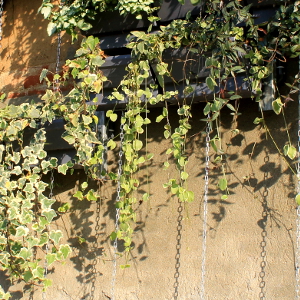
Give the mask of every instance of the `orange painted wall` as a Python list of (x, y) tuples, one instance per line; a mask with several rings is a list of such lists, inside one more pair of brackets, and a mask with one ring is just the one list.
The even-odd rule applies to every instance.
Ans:
[[(42, 15), (37, 12), (42, 0), (4, 0), (4, 4), (1, 48), (0, 49), (0, 93), (6, 93), (8, 99), (16, 99), (22, 97), (22, 101), (30, 101), (31, 96), (42, 94), (46, 86), (39, 82), (40, 73), (44, 67), (54, 72), (57, 58), (57, 36), (49, 37), (46, 30), (48, 21), (43, 19)], [(68, 58), (72, 58), (78, 46), (78, 42), (72, 45), (68, 34), (62, 34), (62, 41), (60, 65)], [(9, 100), (12, 103), (16, 101)]]

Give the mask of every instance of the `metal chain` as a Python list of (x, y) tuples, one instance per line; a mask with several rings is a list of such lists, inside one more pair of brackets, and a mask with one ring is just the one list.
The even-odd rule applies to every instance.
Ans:
[(174, 276), (175, 280), (173, 287), (174, 285), (174, 300), (177, 300), (178, 298), (179, 292), (178, 294), (179, 288), (179, 280), (180, 272), (179, 274), (180, 266), (180, 260), (181, 252), (180, 254), (181, 248), (181, 242), (182, 234), (181, 234), (183, 226), (182, 225), (183, 216), (182, 214), (183, 210), (183, 206), (181, 201), (178, 198), (178, 206), (177, 213), (178, 211), (177, 224), (177, 234), (176, 239), (177, 241), (176, 246), (175, 265), (175, 272)]
[[(202, 275), (201, 282), (201, 287), (200, 292), (201, 300), (205, 300), (206, 299), (205, 292), (205, 287), (206, 265), (206, 259), (207, 237), (207, 224), (208, 206), (208, 202), (209, 180), (209, 165), (210, 159), (209, 155), (210, 147), (210, 133), (211, 129), (210, 122), (207, 122), (206, 131), (206, 143), (205, 164), (205, 175), (204, 179), (205, 181), (204, 192), (203, 213), (203, 230), (202, 251), (202, 264), (201, 271)], [(210, 117), (208, 114), (208, 118)]]
[[(58, 32), (57, 39), (57, 52), (56, 59), (55, 74), (58, 74), (59, 72), (60, 63), (61, 47), (61, 36), (60, 32)], [(53, 196), (54, 178), (54, 172), (52, 168), (51, 172), (49, 188), (50, 190), (49, 196), (50, 200)], [(45, 260), (44, 267), (44, 277), (46, 278), (48, 273), (48, 269), (47, 260)], [(58, 90), (59, 83), (58, 80), (56, 80), (54, 90)], [(49, 243), (46, 243), (46, 248), (45, 250), (47, 255), (49, 251)], [(42, 299), (45, 300), (46, 300), (46, 294), (44, 291), (42, 294)], [(48, 232), (50, 231), (50, 227), (48, 225), (47, 228)], [(60, 6), (60, 10), (62, 8), (61, 4)]]
[[(119, 202), (120, 200), (121, 184), (122, 166), (123, 148), (122, 150), (123, 145), (124, 133), (124, 127), (122, 122), (121, 121), (120, 128), (120, 149), (119, 153), (118, 170), (118, 176), (117, 193), (116, 202)], [(112, 279), (111, 300), (115, 300), (115, 287), (116, 283), (117, 263), (117, 256), (118, 240), (116, 236), (113, 246), (114, 248), (113, 266)], [(117, 233), (119, 229), (120, 210), (117, 206), (116, 210), (115, 231)]]
[[(61, 32), (58, 32), (57, 35), (57, 50), (55, 72), (55, 74), (59, 74), (60, 65), (61, 49), (61, 45), (62, 41)], [(59, 90), (59, 80), (57, 79), (56, 78), (55, 83), (54, 90), (57, 91)], [(59, 9), (62, 9), (63, 5), (61, 3), (59, 6)]]
[[(53, 198), (54, 179), (54, 172), (52, 168), (50, 178), (49, 190), (50, 190), (48, 198)], [(47, 259), (45, 259), (44, 266), (44, 277), (46, 278), (48, 274), (48, 268)], [(46, 256), (49, 252), (49, 242), (47, 242), (45, 246), (45, 248)], [(42, 294), (42, 299), (45, 300), (46, 300), (46, 293), (44, 290)], [(47, 230), (49, 233), (50, 229), (49, 224), (47, 227)]]
[[(266, 298), (266, 288), (265, 275), (266, 275), (265, 271), (267, 263), (266, 259), (267, 251), (266, 253), (267, 239), (267, 230), (266, 230), (269, 213), (269, 210), (267, 201), (269, 193), (267, 186), (265, 184), (264, 189), (264, 190), (262, 194), (263, 199), (262, 202), (262, 207), (263, 209), (262, 214), (262, 218), (260, 224), (261, 229), (262, 227), (262, 231), (261, 233), (262, 239), (260, 243), (261, 251), (261, 258), (259, 278), (259, 289), (260, 287), (259, 298), (261, 300), (265, 300)], [(266, 168), (269, 161), (269, 156), (267, 152), (266, 151), (266, 155), (264, 158), (264, 164)], [(267, 182), (269, 176), (269, 172), (266, 170), (264, 173), (264, 177), (263, 182)]]
[[(296, 286), (296, 297), (295, 299), (299, 300), (300, 298), (300, 205), (298, 205), (297, 208), (296, 230), (296, 241), (295, 262), (295, 266)], [(298, 152), (297, 173), (297, 178), (298, 182), (297, 187), (297, 193), (299, 196), (300, 192), (300, 91), (298, 94), (298, 146)], [(299, 57), (299, 74), (300, 72), (300, 55)], [(300, 87), (300, 82), (299, 84), (299, 89)]]
[(61, 47), (62, 39), (61, 34), (62, 33), (58, 32), (57, 37), (57, 53), (56, 64), (55, 73), (57, 74), (59, 73), (60, 63), (61, 51)]
[(90, 295), (89, 299), (96, 299), (95, 295), (96, 287), (97, 276), (100, 276), (100, 272), (97, 269), (98, 262), (100, 261), (100, 255), (98, 255), (99, 250), (99, 246), (98, 243), (100, 239), (101, 233), (101, 220), (100, 216), (101, 208), (101, 200), (96, 201), (96, 209), (95, 230), (95, 238), (92, 247), (92, 251), (96, 254), (92, 262), (91, 261), (92, 268), (91, 266), (91, 271), (89, 271), (89, 276), (91, 276), (90, 284), (91, 283)]
[(4, 0), (0, 0), (0, 48), (1, 48), (2, 32), (3, 32), (2, 29), (3, 21), (2, 23), (3, 16), (3, 12)]

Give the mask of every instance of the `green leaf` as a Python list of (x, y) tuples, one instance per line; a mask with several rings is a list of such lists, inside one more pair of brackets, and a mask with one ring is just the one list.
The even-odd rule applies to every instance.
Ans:
[(164, 117), (163, 115), (159, 115), (156, 119), (157, 124), (158, 123), (165, 118)]
[(207, 77), (206, 79), (206, 83), (210, 90), (214, 91), (215, 87), (216, 85), (217, 87), (217, 85), (214, 79), (210, 77)]
[(84, 190), (88, 187), (88, 183), (86, 181), (81, 184), (81, 189)]
[(66, 173), (69, 168), (67, 164), (61, 164), (63, 165), (59, 165), (58, 168), (58, 172), (63, 174), (66, 175)]
[(171, 154), (173, 151), (171, 148), (168, 148), (166, 152), (167, 155)]
[(82, 237), (78, 236), (77, 236), (79, 244), (81, 244), (86, 243), (86, 239)]
[(48, 72), (48, 69), (43, 69), (40, 75), (40, 79), (39, 77), (40, 82), (42, 82), (46, 76)]
[(150, 153), (146, 155), (146, 160), (151, 160), (154, 156), (154, 154), (152, 153)]
[(112, 113), (113, 115), (113, 111), (112, 110), (108, 110), (106, 113), (106, 117), (108, 117), (109, 118)]
[(47, 27), (47, 32), (49, 36), (50, 36), (56, 32), (57, 30), (56, 24), (52, 22), (50, 22)]
[(218, 152), (217, 145), (216, 147), (215, 140), (211, 140), (210, 142), (211, 146), (214, 150), (216, 152)]
[(149, 118), (145, 118), (144, 121), (145, 126), (146, 125), (151, 123), (151, 120)]
[(156, 75), (159, 85), (163, 88), (164, 88), (164, 76), (163, 76), (159, 74)]
[(296, 157), (297, 153), (297, 149), (293, 146), (289, 145), (285, 145), (283, 148), (284, 155), (289, 157), (290, 159), (294, 159)]
[(186, 180), (189, 176), (187, 172), (181, 172), (181, 178), (182, 180)]
[(1, 252), (0, 253), (0, 263), (5, 266), (6, 265), (10, 264), (9, 263), (9, 259), (10, 255), (7, 253), (9, 252), (3, 251)]
[(45, 289), (46, 288), (52, 286), (52, 280), (50, 279), (46, 279), (43, 281), (43, 285)]
[(27, 238), (28, 247), (29, 249), (35, 247), (33, 246), (37, 246), (39, 243), (39, 239), (37, 238), (33, 238), (35, 237), (31, 236)]
[(6, 93), (2, 93), (1, 95), (0, 93), (0, 101), (3, 101), (6, 97)]
[(28, 235), (29, 229), (27, 227), (23, 226), (18, 226), (16, 230), (16, 232), (15, 236), (18, 237), (22, 237), (20, 236), (24, 237)]
[(164, 136), (167, 140), (169, 138), (171, 134), (169, 130), (165, 130), (164, 132)]
[(82, 115), (83, 119), (84, 125), (87, 125), (93, 122), (93, 120), (90, 116)]
[(292, 52), (296, 52), (300, 51), (300, 44), (297, 44), (293, 46), (292, 45), (291, 50)]
[(46, 5), (48, 6), (43, 6), (40, 11), (41, 13), (42, 15), (43, 13), (44, 19), (48, 19), (50, 17), (52, 10), (52, 5)]
[(164, 165), (165, 169), (169, 167), (170, 165), (170, 163), (166, 161), (165, 163), (164, 161)]
[(110, 238), (113, 242), (117, 237), (117, 233), (116, 232), (112, 232), (110, 235)]
[(181, 167), (185, 166), (185, 165), (187, 162), (185, 158), (186, 157), (181, 157), (178, 159), (178, 163)]
[(112, 92), (112, 95), (118, 100), (123, 101), (125, 99), (123, 94), (122, 94), (119, 92)]
[(86, 196), (87, 200), (92, 201), (97, 201), (98, 196), (94, 191), (92, 188), (91, 190), (89, 190)]
[(137, 163), (140, 164), (145, 162), (145, 158), (142, 156), (138, 158)]
[(227, 182), (226, 178), (221, 178), (219, 181), (219, 187), (221, 191), (223, 191), (227, 189)]
[(117, 114), (113, 113), (112, 114), (111, 113), (109, 117), (112, 122), (115, 122), (117, 119)]
[(287, 156), (289, 148), (289, 145), (285, 145), (283, 148), (284, 155)]
[(189, 202), (193, 202), (194, 200), (194, 192), (192, 191), (187, 191), (187, 196), (186, 201)]
[(78, 199), (79, 200), (83, 200), (84, 197), (81, 191), (78, 191), (72, 196)]
[(47, 265), (48, 266), (50, 266), (55, 260), (56, 262), (57, 256), (57, 255), (53, 253), (49, 253), (46, 255)]
[(145, 37), (145, 33), (141, 31), (132, 31), (131, 34), (139, 38), (144, 38)]
[(23, 277), (26, 283), (27, 282), (33, 277), (33, 276), (32, 272), (29, 270), (25, 272), (23, 276)]
[(44, 268), (43, 268), (39, 266), (35, 269), (33, 270), (32, 271), (33, 277), (36, 278), (40, 278), (40, 279), (44, 278)]
[(139, 140), (134, 140), (133, 143), (133, 148), (136, 152), (137, 151), (141, 150), (143, 146), (143, 142)]
[(43, 195), (42, 194), (39, 198), (43, 210), (51, 209), (52, 204), (56, 202), (56, 200), (48, 198)]
[(46, 244), (47, 242), (48, 244), (49, 238), (48, 234), (47, 232), (43, 232), (45, 233), (41, 234), (40, 241), (39, 240), (39, 245), (42, 246)]
[(95, 50), (95, 49), (97, 45), (98, 43), (99, 45), (99, 39), (92, 36), (89, 36), (85, 41), (85, 42), (92, 51)]
[(112, 150), (116, 148), (116, 142), (114, 140), (110, 139), (107, 143), (107, 147), (108, 147)]
[(55, 211), (52, 209), (48, 210), (46, 210), (42, 212), (42, 215), (45, 216), (48, 222), (51, 222), (56, 215)]
[(144, 193), (142, 197), (143, 201), (148, 201), (150, 197), (149, 193)]
[(298, 206), (300, 206), (300, 194), (297, 194), (295, 198), (295, 200)]
[(57, 167), (58, 159), (56, 157), (52, 157), (50, 160), (50, 163), (53, 168)]
[(234, 100), (242, 98), (242, 96), (238, 95), (234, 94), (236, 95), (232, 95), (230, 98), (230, 100)]
[(34, 193), (35, 190), (32, 183), (26, 183), (24, 190), (25, 192), (30, 193)]
[(204, 115), (208, 115), (208, 114), (211, 110), (211, 103), (208, 102), (205, 107), (203, 111), (204, 113)]
[(236, 111), (234, 107), (229, 103), (227, 103), (226, 106), (231, 110), (235, 112)]
[(6, 293), (2, 290), (0, 290), (0, 299), (4, 300), (8, 300), (12, 297), (10, 293), (8, 292)]
[(63, 235), (61, 231), (60, 230), (54, 231), (56, 230), (52, 230), (49, 235), (49, 238), (54, 241), (55, 244), (58, 244), (60, 239), (61, 239)]
[(64, 213), (69, 210), (71, 206), (70, 205), (69, 203), (65, 203), (59, 207), (58, 210), (59, 212)]
[(66, 259), (69, 255), (71, 253), (71, 249), (69, 245), (60, 245), (59, 250), (62, 254), (64, 259)]
[(257, 118), (259, 117), (255, 118), (256, 119), (252, 122), (257, 125), (261, 123), (263, 123), (264, 119), (262, 118)]
[(121, 270), (122, 269), (129, 268), (131, 266), (128, 264), (124, 264), (126, 265), (120, 265)]
[(19, 251), (18, 257), (20, 257), (24, 259), (25, 260), (26, 260), (32, 256), (32, 251), (29, 249), (23, 247), (22, 249), (21, 247), (20, 253)]
[(282, 103), (280, 98), (278, 98), (272, 102), (272, 107), (274, 111), (277, 115), (279, 115), (283, 106), (283, 103)]
[[(97, 55), (97, 56), (91, 58), (91, 63), (94, 65), (99, 67), (103, 65), (105, 61), (106, 60), (103, 60), (101, 56)], [(99, 80), (95, 81), (100, 83), (98, 84), (102, 86), (102, 82), (103, 82), (102, 80)]]
[(71, 145), (73, 145), (74, 144), (76, 140), (75, 137), (67, 134), (63, 134), (62, 137), (62, 138), (66, 141)]

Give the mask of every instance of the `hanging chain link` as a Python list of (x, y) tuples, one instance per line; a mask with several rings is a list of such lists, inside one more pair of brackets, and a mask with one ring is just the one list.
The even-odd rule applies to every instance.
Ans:
[[(123, 145), (124, 133), (124, 125), (121, 120), (120, 129), (120, 147), (118, 165), (118, 174), (117, 193), (116, 202), (119, 202), (120, 200), (121, 184), (122, 166), (123, 148), (122, 150)], [(113, 246), (114, 248), (113, 266), (112, 279), (111, 300), (115, 300), (115, 287), (116, 283), (117, 263), (118, 240), (116, 236)], [(116, 210), (115, 231), (117, 233), (119, 229), (120, 210), (117, 206)], [(123, 113), (122, 116), (123, 118)]]
[[(300, 205), (297, 206), (296, 231), (296, 241), (295, 262), (295, 266), (296, 286), (296, 299), (299, 300), (300, 298)], [(297, 178), (298, 182), (297, 187), (297, 193), (299, 196), (300, 192), (300, 92), (298, 92), (298, 145), (297, 143), (298, 148), (298, 152), (297, 173)], [(299, 58), (299, 71), (298, 75), (300, 72), (300, 55)], [(299, 84), (299, 89), (300, 87), (300, 82)]]
[(3, 12), (4, 0), (0, 0), (0, 49), (1, 47), (1, 43), (3, 31), (2, 32), (3, 20), (2, 22), (3, 18)]
[(182, 211), (183, 213), (183, 207), (182, 203), (178, 198), (178, 206), (177, 213), (178, 211), (177, 224), (176, 248), (175, 263), (175, 272), (174, 276), (175, 280), (173, 287), (174, 285), (174, 295), (173, 299), (176, 300), (178, 299), (179, 291), (179, 286), (180, 266), (181, 246), (181, 242), (182, 234), (181, 234), (183, 226), (182, 225), (183, 216)]
[[(207, 237), (207, 223), (208, 207), (208, 203), (209, 181), (209, 165), (210, 159), (209, 155), (210, 147), (210, 136), (211, 126), (209, 122), (207, 122), (206, 131), (206, 142), (205, 163), (205, 175), (204, 179), (205, 181), (204, 192), (203, 213), (203, 230), (202, 251), (202, 259), (201, 274), (202, 272), (201, 281), (201, 287), (200, 292), (201, 300), (205, 300), (206, 299), (205, 292), (205, 287), (206, 265), (206, 259)], [(210, 117), (208, 114), (208, 118)]]
[(60, 65), (61, 50), (61, 46), (62, 40), (61, 34), (62, 33), (58, 32), (57, 37), (57, 53), (56, 64), (55, 73), (57, 74), (59, 73)]
[[(55, 70), (55, 74), (58, 74), (59, 72), (60, 65), (61, 45), (61, 34), (62, 33), (58, 32), (57, 37), (57, 50)], [(49, 188), (50, 190), (49, 196), (47, 196), (51, 199), (53, 197), (54, 179), (54, 173), (53, 168), (51, 171)], [(48, 272), (48, 267), (47, 260), (46, 258), (44, 265), (44, 276), (46, 279)], [(54, 89), (56, 92), (59, 88), (59, 82), (60, 81), (56, 80)], [(46, 243), (45, 250), (47, 255), (49, 251), (49, 243)], [(46, 293), (44, 290), (42, 294), (42, 299), (45, 300), (46, 300)], [(50, 231), (50, 227), (48, 225), (47, 228), (48, 232)], [(61, 3), (59, 7), (61, 10), (62, 6)]]
[[(50, 190), (48, 198), (50, 199), (53, 198), (54, 179), (54, 172), (52, 168), (50, 177), (49, 190)], [(45, 259), (44, 266), (44, 277), (46, 278), (48, 274), (48, 268), (47, 259)], [(45, 246), (45, 250), (46, 256), (49, 252), (49, 242), (47, 242)], [(46, 300), (46, 293), (44, 290), (42, 294), (42, 299), (45, 300)], [(49, 224), (47, 227), (47, 231), (49, 232), (50, 230)]]
[[(55, 74), (59, 74), (60, 69), (60, 65), (61, 49), (61, 45), (62, 41), (61, 32), (58, 32), (57, 35), (57, 50), (55, 70)], [(56, 79), (54, 85), (55, 83), (54, 90), (57, 91), (59, 90), (59, 81), (60, 80)], [(62, 5), (60, 5), (60, 10), (62, 7)]]
[[(267, 243), (267, 230), (266, 230), (269, 214), (268, 201), (267, 203), (269, 193), (267, 185), (265, 185), (264, 188), (262, 195), (263, 199), (262, 200), (262, 209), (263, 207), (262, 215), (262, 219), (261, 219), (259, 224), (262, 229), (261, 235), (262, 239), (260, 243), (261, 253), (261, 257), (259, 279), (259, 289), (260, 287), (259, 298), (261, 300), (265, 300), (266, 298), (266, 283), (265, 278), (266, 274), (265, 271), (267, 263), (267, 253), (266, 249)], [(263, 181), (266, 183), (269, 177), (269, 173), (267, 169), (267, 165), (269, 164), (269, 156), (268, 152), (266, 152), (266, 156), (264, 158), (264, 164), (266, 168), (266, 172), (265, 170), (264, 175)]]

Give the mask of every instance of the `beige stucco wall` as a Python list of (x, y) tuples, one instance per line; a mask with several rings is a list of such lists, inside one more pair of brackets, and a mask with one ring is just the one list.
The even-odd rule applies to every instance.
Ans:
[[(258, 114), (257, 103), (245, 99), (241, 105), (241, 115), (237, 124), (241, 133), (237, 136), (230, 134), (231, 118), (225, 111), (221, 119), (224, 133), (222, 143), (227, 152), (226, 172), (230, 190), (230, 197), (225, 201), (221, 200), (216, 184), (221, 172), (216, 165), (210, 164), (209, 187), (208, 226), (206, 277), (206, 299), (226, 300), (239, 299), (258, 299), (261, 291), (259, 287), (262, 257), (262, 227), (263, 199), (267, 200), (267, 225), (265, 229), (266, 240), (265, 291), (266, 299), (294, 299), (294, 254), (296, 214), (294, 200), (295, 193), (294, 178), (270, 139), (266, 140), (264, 131), (251, 122)], [(162, 124), (155, 124), (155, 118), (160, 112), (159, 108), (152, 110), (150, 114), (153, 124), (149, 125), (148, 136), (148, 151), (155, 154), (153, 161), (138, 173), (143, 183), (140, 188), (151, 193), (151, 200), (137, 205), (137, 224), (134, 236), (134, 247), (130, 256), (131, 267), (125, 270), (117, 269), (116, 299), (128, 300), (139, 299), (178, 299), (183, 300), (200, 299), (202, 246), (205, 140), (201, 132), (204, 126), (199, 120), (202, 116), (203, 103), (193, 108), (193, 129), (187, 152), (189, 156), (188, 172), (190, 173), (189, 186), (195, 193), (195, 201), (184, 206), (181, 231), (178, 227), (178, 202), (161, 185), (171, 177), (176, 175), (176, 171), (171, 168), (165, 172), (162, 165), (166, 158), (165, 151), (168, 142), (161, 138)], [(67, 242), (72, 246), (72, 255), (65, 265), (58, 264), (50, 268), (49, 278), (53, 279), (55, 285), (47, 290), (46, 299), (109, 299), (111, 292), (113, 246), (107, 237), (113, 229), (115, 216), (113, 203), (116, 197), (116, 186), (109, 181), (101, 183), (101, 203), (79, 202), (70, 196), (85, 177), (79, 170), (72, 176), (55, 175), (56, 188), (55, 197), (59, 203), (70, 202), (72, 206), (71, 210), (58, 218), (52, 227), (63, 230)], [(282, 117), (266, 112), (266, 120), (278, 145), (282, 147), (285, 140)], [(292, 103), (287, 111), (287, 117), (291, 122), (291, 136), (296, 138), (296, 104)], [(23, 294), (21, 284), (10, 287), (16, 299), (30, 299), (28, 291)], [(109, 160), (110, 168), (114, 167), (115, 154), (111, 153)], [(87, 243), (80, 245), (77, 241), (76, 235), (86, 239)], [(38, 288), (33, 294), (33, 299), (42, 299)], [(178, 284), (178, 298), (174, 297), (174, 284)], [(124, 263), (124, 258), (118, 258), (118, 265)], [(178, 273), (178, 282), (175, 281), (176, 264)], [(215, 155), (210, 150), (210, 159)], [(248, 175), (249, 181), (243, 180)]]
[[(235, 125), (228, 111), (223, 112), (221, 118), (222, 144), (226, 152), (226, 175), (229, 183), (230, 197), (223, 202), (216, 186), (222, 170), (210, 162), (207, 253), (205, 283), (207, 300), (261, 299), (260, 281), (263, 276), (266, 299), (289, 300), (295, 297), (294, 260), (296, 216), (294, 197), (296, 192), (295, 179), (284, 160), (278, 153), (274, 144), (262, 128), (253, 124), (253, 120), (259, 116), (258, 105), (251, 100), (242, 100), (240, 110), (242, 114)], [(152, 109), (149, 115), (153, 123), (148, 126), (148, 152), (155, 154), (153, 160), (137, 174), (142, 180), (141, 190), (150, 191), (151, 200), (137, 205), (137, 224), (133, 240), (134, 248), (130, 254), (130, 268), (123, 270), (117, 269), (115, 300), (135, 300), (168, 299), (189, 300), (200, 299), (201, 274), (205, 148), (204, 123), (200, 121), (204, 105), (199, 103), (193, 107), (192, 131), (187, 145), (189, 181), (189, 188), (195, 192), (195, 202), (184, 205), (181, 224), (182, 228), (178, 226), (178, 202), (161, 185), (177, 174), (176, 169), (163, 170), (163, 163), (166, 159), (165, 153), (169, 142), (162, 137), (163, 125), (155, 123), (156, 116), (160, 114), (161, 108)], [(85, 179), (85, 175), (77, 169), (72, 177), (55, 174), (55, 197), (59, 203), (71, 202), (71, 211), (59, 216), (52, 227), (63, 230), (65, 239), (72, 247), (72, 255), (64, 265), (56, 264), (50, 268), (48, 277), (53, 279), (53, 286), (48, 289), (44, 299), (101, 300), (110, 299), (111, 293), (113, 247), (108, 237), (113, 229), (115, 217), (114, 204), (116, 196), (116, 185), (109, 181), (100, 182), (101, 202), (97, 203), (80, 202), (71, 197), (79, 183)], [(40, 1), (6, 0), (0, 67), (0, 90), (8, 93), (12, 102), (24, 97), (28, 99), (45, 88), (38, 84), (26, 85), (30, 76), (38, 76), (43, 67), (48, 66), (54, 70), (56, 55), (56, 41), (45, 34), (46, 23), (36, 13)], [(41, 290), (35, 286), (31, 292), (19, 282), (10, 283), (3, 272), (0, 279), (2, 285), (12, 293), (14, 299), (42, 299)], [(265, 120), (281, 150), (287, 138), (282, 117), (267, 111)], [(297, 102), (289, 102), (286, 113), (292, 139), (296, 144), (297, 124)], [(65, 35), (63, 36), (62, 61), (73, 54), (76, 46), (72, 46)], [(115, 168), (117, 153), (109, 153), (109, 168)], [(267, 222), (264, 233), (262, 226), (263, 200), (267, 213)], [(171, 123), (176, 126), (176, 107), (171, 109)], [(260, 273), (264, 254), (266, 258), (265, 274)], [(88, 241), (80, 245), (76, 236), (84, 237)], [(230, 131), (237, 127), (241, 131), (237, 136)], [(263, 234), (267, 245), (262, 249)], [(125, 262), (121, 256), (118, 260), (118, 265)], [(210, 160), (214, 158), (214, 152), (210, 150)]]

